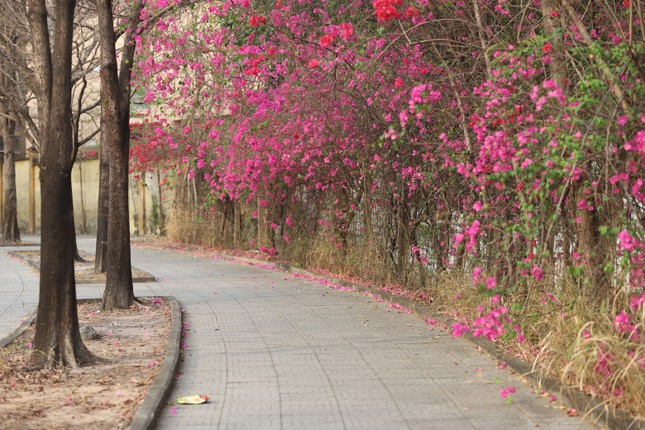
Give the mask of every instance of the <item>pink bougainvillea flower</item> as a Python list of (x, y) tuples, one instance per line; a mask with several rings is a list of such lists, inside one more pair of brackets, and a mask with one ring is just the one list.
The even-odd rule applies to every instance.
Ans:
[(645, 292), (644, 292), (639, 295), (633, 295), (630, 299), (630, 307), (634, 313), (638, 312), (641, 307), (645, 306)]
[(266, 18), (260, 15), (255, 15), (257, 16), (252, 16), (249, 20), (249, 24), (253, 27), (257, 27), (265, 24), (266, 22)]
[(471, 329), (467, 326), (457, 322), (452, 324), (452, 335), (456, 337), (460, 337)]
[(319, 42), (321, 46), (326, 47), (330, 47), (335, 41), (337, 37), (337, 34), (326, 34), (321, 37)]
[(531, 270), (531, 276), (538, 282), (542, 280), (544, 275), (544, 271), (540, 266), (534, 265), (532, 269)]
[(373, 0), (372, 5), (374, 8), (374, 12), (376, 16), (378, 21), (388, 21), (394, 19), (401, 18), (401, 13), (395, 7), (402, 4), (402, 0)]
[(505, 388), (500, 390), (500, 393), (501, 397), (506, 399), (516, 392), (516, 388), (513, 386), (508, 386)]
[(624, 334), (633, 331), (634, 327), (631, 323), (631, 317), (624, 311), (622, 311), (616, 315), (614, 319), (614, 329)]
[(634, 250), (637, 245), (637, 243), (633, 237), (626, 231), (622, 230), (617, 234), (619, 247), (626, 251), (630, 251)]
[(405, 14), (405, 16), (409, 18), (415, 17), (415, 16), (419, 15), (419, 10), (412, 6), (410, 6), (406, 9)]
[(350, 37), (354, 34), (354, 29), (352, 24), (350, 23), (341, 23), (339, 26), (340, 34), (344, 41), (348, 41)]

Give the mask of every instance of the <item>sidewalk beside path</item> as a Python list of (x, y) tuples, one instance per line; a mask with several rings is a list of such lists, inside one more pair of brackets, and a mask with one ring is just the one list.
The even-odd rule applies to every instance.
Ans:
[[(281, 272), (167, 251), (134, 248), (133, 265), (154, 275), (157, 282), (135, 285), (136, 295), (174, 295), (182, 305), (187, 332), (183, 362), (169, 401), (185, 395), (207, 394), (212, 398), (208, 403), (195, 406), (168, 405), (164, 408), (156, 429), (221, 429), (285, 430), (354, 429), (360, 430), (439, 429), (585, 429), (591, 427), (579, 417), (571, 417), (504, 370), (498, 369), (495, 361), (480, 353), (468, 342), (451, 338), (449, 333), (430, 328), (416, 316), (402, 313), (362, 295), (334, 290)], [(22, 312), (16, 303), (24, 301), (28, 314), (37, 302), (37, 276), (28, 268), (6, 256), (5, 249), (0, 249), (0, 311), (7, 315), (18, 315)], [(101, 297), (102, 285), (78, 285), (78, 298)], [(78, 248), (93, 252), (92, 239), (80, 238)], [(500, 391), (510, 386), (516, 390), (506, 402), (500, 395)]]
[(7, 252), (26, 248), (24, 247), (2, 246), (0, 250), (0, 341), (6, 339), (26, 321), (35, 309), (38, 302), (39, 278), (32, 268), (20, 261), (7, 256)]

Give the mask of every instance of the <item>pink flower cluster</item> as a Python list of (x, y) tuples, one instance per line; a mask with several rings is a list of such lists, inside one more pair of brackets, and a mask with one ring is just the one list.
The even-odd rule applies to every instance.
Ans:
[(396, 6), (402, 5), (402, 0), (373, 0), (372, 5), (374, 9), (374, 13), (376, 16), (378, 21), (387, 21), (401, 17), (401, 13), (397, 10)]
[(473, 336), (477, 337), (482, 336), (490, 340), (495, 340), (506, 332), (505, 326), (513, 322), (508, 314), (508, 310), (505, 306), (500, 306), (493, 309), (485, 315), (483, 315), (473, 321)]
[(505, 399), (509, 398), (510, 396), (516, 392), (516, 388), (513, 386), (507, 386), (507, 387), (500, 390), (500, 396)]

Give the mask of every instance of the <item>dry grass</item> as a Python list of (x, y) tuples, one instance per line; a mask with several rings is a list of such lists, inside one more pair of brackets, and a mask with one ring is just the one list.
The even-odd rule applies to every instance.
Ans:
[[(512, 311), (514, 321), (520, 325), (527, 339), (523, 344), (511, 339), (502, 342), (509, 351), (533, 364), (542, 375), (559, 380), (566, 386), (575, 387), (607, 404), (627, 411), (636, 417), (644, 418), (645, 404), (645, 343), (643, 339), (645, 312), (641, 306), (641, 316), (630, 319), (634, 327), (632, 333), (640, 333), (640, 337), (634, 335), (630, 340), (630, 333), (622, 333), (615, 328), (614, 316), (622, 310), (629, 309), (628, 296), (624, 293), (617, 294), (610, 309), (591, 305), (576, 293), (576, 287), (565, 285), (556, 300), (540, 294), (507, 294), (501, 302)], [(485, 302), (472, 285), (472, 281), (461, 275), (446, 274), (439, 277), (431, 287), (434, 308), (461, 321), (471, 321), (479, 315), (477, 308)]]
[(167, 226), (167, 236), (174, 241), (181, 243), (202, 244), (207, 244), (211, 245), (214, 241), (214, 231), (212, 222), (203, 222), (199, 221), (199, 214), (195, 208), (181, 204), (177, 204), (172, 215), (169, 219)]

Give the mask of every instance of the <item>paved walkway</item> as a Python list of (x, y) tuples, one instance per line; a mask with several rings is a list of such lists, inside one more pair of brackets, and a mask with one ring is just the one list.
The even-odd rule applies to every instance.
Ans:
[(0, 341), (16, 330), (21, 324), (32, 312), (35, 308), (38, 302), (38, 276), (33, 269), (22, 262), (13, 258), (8, 257), (6, 252), (12, 250), (21, 249), (18, 247), (0, 247)]
[[(181, 302), (189, 328), (183, 362), (171, 399), (184, 395), (209, 394), (211, 402), (197, 406), (166, 406), (157, 429), (296, 429), (300, 430), (339, 429), (571, 429), (589, 428), (582, 420), (569, 417), (504, 370), (497, 369), (494, 361), (476, 351), (472, 345), (438, 330), (431, 330), (415, 316), (404, 314), (358, 294), (337, 291), (282, 273), (213, 259), (201, 258), (164, 251), (134, 248), (132, 264), (155, 275), (157, 283), (135, 285), (137, 295), (172, 294)], [(79, 297), (101, 296), (101, 287), (89, 285), (78, 285)], [(500, 398), (500, 390), (513, 385), (516, 389), (510, 402)], [(92, 251), (91, 241), (81, 240), (78, 247)], [(0, 290), (5, 291), (5, 282), (15, 282), (0, 276)], [(14, 300), (3, 294), (0, 300)], [(7, 259), (3, 254), (0, 265)]]

